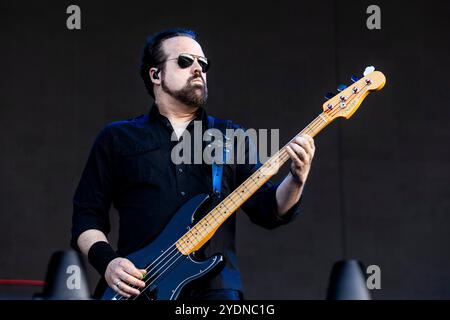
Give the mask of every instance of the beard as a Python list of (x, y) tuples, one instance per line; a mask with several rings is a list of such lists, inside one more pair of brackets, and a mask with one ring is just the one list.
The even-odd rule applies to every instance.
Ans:
[[(168, 87), (162, 78), (161, 85), (162, 90), (177, 100), (183, 103), (188, 106), (193, 107), (202, 107), (207, 102), (208, 94), (208, 90), (206, 84), (201, 76), (191, 76), (187, 81), (186, 85), (182, 89), (178, 90), (172, 90)], [(199, 78), (203, 81), (203, 85), (195, 84), (197, 83), (192, 84), (192, 80), (196, 79)]]

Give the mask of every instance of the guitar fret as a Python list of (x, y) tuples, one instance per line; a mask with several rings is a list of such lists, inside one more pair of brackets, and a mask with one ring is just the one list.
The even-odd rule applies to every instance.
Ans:
[(215, 209), (210, 213), (219, 217), (220, 220), (223, 216), (220, 210), (217, 210)]
[(208, 227), (212, 227), (210, 226), (214, 224), (214, 220), (212, 219), (214, 219), (213, 215), (208, 215), (207, 217), (208, 223)]
[(223, 215), (219, 212), (215, 212), (217, 213), (212, 213), (217, 217), (216, 222), (217, 220), (217, 225), (220, 225), (225, 220)]
[(245, 182), (242, 184), (243, 189), (244, 188), (247, 189), (247, 192), (251, 192), (250, 191), (247, 186)]
[(197, 237), (197, 235), (203, 236), (202, 231), (200, 229), (199, 230), (197, 226), (195, 226), (190, 230), (194, 230), (196, 234), (195, 236)]
[(214, 219), (215, 222), (218, 222), (214, 215), (213, 214), (211, 215), (212, 219)]
[(256, 184), (254, 180), (253, 181), (253, 176), (251, 176), (248, 178), (250, 182), (251, 181), (255, 186)]
[(251, 181), (252, 181), (255, 186), (259, 186), (258, 185), (254, 179), (253, 177), (255, 174), (256, 172), (257, 174), (257, 178), (258, 180), (261, 175), (261, 169), (257, 169), (259, 170), (255, 172), (255, 173), (250, 176)]
[(231, 201), (235, 206), (236, 204), (235, 203), (230, 196), (232, 195), (231, 193), (229, 197), (226, 198), (230, 200), (228, 201)]
[(226, 211), (230, 211), (228, 207), (226, 206), (224, 202), (222, 202), (222, 205), (225, 207)]
[(241, 194), (241, 192), (238, 192), (241, 190), (238, 191), (237, 189), (236, 192), (237, 190), (236, 194), (240, 199), (244, 199), (243, 198)]
[(324, 116), (323, 115), (319, 115), (319, 116), (325, 123), (329, 123), (328, 122)]
[(189, 243), (192, 239), (192, 238), (189, 233), (189, 232), (186, 234), (187, 236), (186, 235), (187, 239), (185, 239), (185, 243), (189, 244)]

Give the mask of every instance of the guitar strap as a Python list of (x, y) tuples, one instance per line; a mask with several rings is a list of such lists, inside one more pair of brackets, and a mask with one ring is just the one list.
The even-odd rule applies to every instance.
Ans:
[[(223, 171), (224, 164), (226, 164), (228, 153), (226, 145), (222, 147), (223, 153), (223, 159), (222, 163), (218, 163), (213, 160), (212, 167), (212, 183), (213, 191), (218, 198), (222, 197), (221, 196), (221, 192)], [(214, 128), (219, 130), (223, 133), (223, 138), (222, 140), (225, 145), (227, 142), (226, 133), (226, 129), (231, 128), (231, 120), (224, 120), (215, 118), (211, 116), (208, 116), (208, 129)]]

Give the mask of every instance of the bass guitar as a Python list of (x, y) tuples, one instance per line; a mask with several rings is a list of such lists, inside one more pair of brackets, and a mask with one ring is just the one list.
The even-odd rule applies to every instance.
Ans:
[[(204, 277), (217, 270), (223, 265), (224, 257), (219, 253), (205, 259), (199, 259), (195, 253), (213, 236), (217, 229), (281, 167), (290, 158), (286, 149), (287, 144), (266, 161), (263, 165), (231, 193), (198, 221), (194, 224), (194, 217), (210, 196), (206, 194), (200, 194), (187, 201), (175, 214), (165, 228), (153, 242), (126, 257), (139, 269), (146, 269), (147, 273), (144, 280), (146, 284), (145, 288), (140, 290), (140, 295), (129, 298), (122, 296), (108, 286), (101, 299), (110, 300), (124, 300), (142, 298), (153, 300), (175, 300), (184, 286), (197, 279)], [(380, 72), (369, 66), (361, 79), (352, 78), (353, 84), (347, 87), (343, 86), (338, 87), (338, 94), (329, 98), (323, 105), (323, 111), (298, 134), (307, 134), (313, 137), (337, 118), (342, 117), (349, 119), (356, 111), (367, 95), (371, 92), (381, 90), (385, 84), (386, 77)]]

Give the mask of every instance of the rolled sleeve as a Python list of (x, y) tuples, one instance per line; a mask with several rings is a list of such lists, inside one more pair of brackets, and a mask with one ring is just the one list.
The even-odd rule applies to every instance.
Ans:
[(272, 229), (290, 222), (298, 216), (300, 212), (300, 205), (301, 199), (290, 208), (287, 212), (282, 215), (279, 214), (278, 209), (278, 205), (276, 197), (276, 191), (279, 185), (268, 182), (245, 203), (242, 208), (249, 217), (252, 222), (267, 229)]

